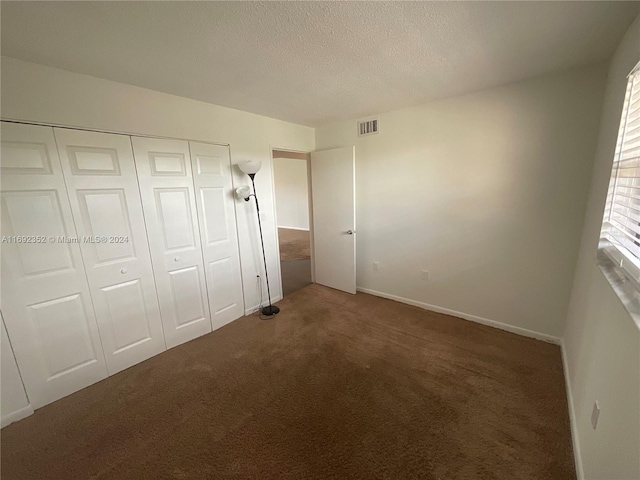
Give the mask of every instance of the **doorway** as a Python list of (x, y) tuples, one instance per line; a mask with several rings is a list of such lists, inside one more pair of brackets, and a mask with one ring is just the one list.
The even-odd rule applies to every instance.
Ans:
[(312, 218), (310, 206), (310, 181), (309, 154), (307, 153), (272, 149), (276, 213), (283, 298), (311, 284), (312, 280)]

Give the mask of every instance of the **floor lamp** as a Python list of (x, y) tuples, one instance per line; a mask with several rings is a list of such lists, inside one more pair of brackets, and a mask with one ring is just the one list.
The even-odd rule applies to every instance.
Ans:
[(245, 201), (249, 201), (252, 195), (255, 199), (260, 236), (266, 281), (268, 295), (269, 305), (262, 308), (261, 313), (266, 316), (274, 316), (280, 312), (279, 307), (272, 305), (271, 300), (266, 258), (261, 222), (259, 205), (257, 197), (255, 193), (256, 191), (254, 179), (256, 174), (261, 168), (262, 162), (258, 160), (250, 160), (238, 164), (239, 168), (250, 177), (253, 188), (253, 193), (251, 193), (249, 186), (240, 187), (236, 189), (236, 194), (239, 198), (243, 198)]

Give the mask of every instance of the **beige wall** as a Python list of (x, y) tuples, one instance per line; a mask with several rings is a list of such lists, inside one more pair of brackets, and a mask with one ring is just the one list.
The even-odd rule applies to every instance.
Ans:
[(307, 159), (274, 158), (274, 180), (277, 215), (277, 223), (279, 227), (309, 230), (309, 207)]
[[(356, 121), (340, 122), (316, 129), (317, 150), (355, 144), (357, 188), (357, 286), (410, 300), (419, 304), (435, 306), (508, 325), (521, 332), (531, 331), (559, 338), (563, 333), (586, 201), (605, 78), (605, 65), (568, 71), (379, 115), (380, 134), (356, 138)], [(429, 281), (421, 281), (422, 269), (429, 271)], [(379, 272), (372, 269), (373, 262), (380, 262)]]
[[(311, 151), (315, 148), (314, 129), (257, 115), (132, 86), (3, 57), (2, 62), (2, 118), (24, 120), (115, 131), (191, 139), (230, 144), (232, 160), (234, 164), (246, 159), (262, 159), (264, 168), (256, 175), (256, 186), (260, 202), (272, 295), (275, 299), (281, 296), (280, 286), (272, 183), (271, 148)], [(238, 201), (236, 205), (246, 308), (251, 309), (258, 305), (259, 295), (256, 279), (256, 272), (262, 271), (262, 259), (258, 240), (257, 219), (253, 202)], [(249, 184), (248, 178), (235, 168), (235, 186)]]
[[(595, 258), (626, 86), (626, 76), (640, 59), (640, 16), (628, 30), (609, 67), (604, 103), (590, 193), (564, 340), (565, 353), (574, 413), (573, 424), (580, 453), (585, 480), (625, 480), (640, 479), (640, 331), (596, 265)], [(597, 430), (592, 429), (590, 421), (593, 403), (599, 401), (601, 411)]]

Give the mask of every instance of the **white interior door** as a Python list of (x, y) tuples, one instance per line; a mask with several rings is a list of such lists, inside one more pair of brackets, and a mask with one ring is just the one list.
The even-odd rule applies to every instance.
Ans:
[(312, 206), (313, 216), (315, 282), (323, 285), (354, 294), (356, 293), (356, 270), (355, 266), (356, 250), (355, 234), (356, 230), (355, 211), (355, 147), (347, 147), (311, 153)]
[(130, 136), (54, 128), (74, 219), (78, 233), (84, 238), (80, 245), (94, 304), (109, 373), (113, 374), (165, 350), (165, 345), (158, 302), (131, 144)]
[(143, 204), (166, 344), (170, 348), (212, 331), (204, 276), (203, 261), (194, 190), (189, 146), (186, 141), (132, 137), (136, 165)]
[(64, 240), (77, 237), (52, 128), (40, 126), (11, 124), (2, 122), (2, 173), (1, 190), (2, 280), (1, 305), (9, 335), (29, 399), (33, 407), (38, 408), (107, 377), (107, 371), (79, 245)]
[(226, 146), (189, 142), (194, 178), (207, 284), (213, 329), (218, 328), (242, 316), (244, 312), (244, 306), (237, 236), (233, 189), (229, 148)]

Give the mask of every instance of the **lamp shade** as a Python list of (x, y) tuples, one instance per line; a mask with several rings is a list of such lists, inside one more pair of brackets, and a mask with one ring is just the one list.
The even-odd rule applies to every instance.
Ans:
[(248, 200), (250, 196), (250, 187), (248, 186), (241, 186), (236, 189), (236, 196), (240, 199)]
[(246, 174), (250, 175), (255, 174), (260, 170), (262, 164), (262, 160), (251, 160), (247, 161), (243, 161), (238, 164), (239, 168)]

